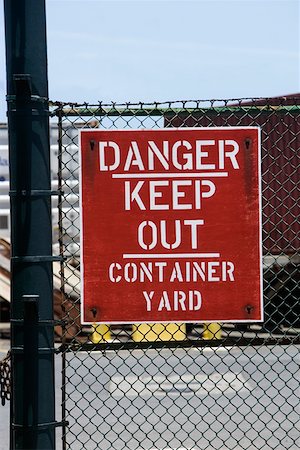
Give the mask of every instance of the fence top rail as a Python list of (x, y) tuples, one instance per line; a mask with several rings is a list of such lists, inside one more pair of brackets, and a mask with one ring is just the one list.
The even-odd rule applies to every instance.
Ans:
[(276, 99), (268, 98), (218, 100), (220, 99), (210, 100), (193, 100), (145, 103), (104, 103), (100, 102), (97, 104), (64, 102), (50, 101), (49, 104), (53, 116), (120, 116), (161, 116), (187, 114), (200, 114), (238, 112), (245, 113), (268, 112), (266, 113), (275, 112), (291, 113), (300, 111), (300, 107), (299, 98), (288, 98), (288, 106), (286, 103), (286, 97)]

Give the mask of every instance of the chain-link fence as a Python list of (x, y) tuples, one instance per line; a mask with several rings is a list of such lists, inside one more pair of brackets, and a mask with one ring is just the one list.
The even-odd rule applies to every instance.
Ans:
[[(60, 267), (54, 267), (55, 274), (62, 279), (61, 295), (57, 294), (55, 301), (55, 315), (65, 318), (65, 327), (60, 337), (63, 362), (62, 415), (69, 423), (63, 434), (63, 445), (65, 449), (259, 449), (300, 449), (300, 437), (299, 304), (299, 206), (300, 98), (268, 99), (220, 101), (194, 101), (145, 104), (74, 104), (52, 103), (52, 115), (58, 120), (59, 142), (58, 160), (53, 159), (53, 171), (58, 173), (57, 185), (62, 191), (59, 200), (59, 252), (66, 258)], [(78, 131), (82, 128), (121, 129), (155, 129), (165, 127), (202, 127), (206, 126), (260, 126), (262, 135), (263, 262), (265, 322), (255, 324), (188, 324), (179, 329), (179, 339), (168, 326), (140, 328), (136, 325), (80, 326), (80, 249)]]

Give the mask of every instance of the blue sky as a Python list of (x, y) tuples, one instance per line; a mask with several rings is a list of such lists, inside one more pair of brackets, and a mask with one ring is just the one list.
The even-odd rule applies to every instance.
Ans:
[[(299, 0), (180, 0), (140, 1), (64, 0), (46, 0), (47, 10), (49, 85), (50, 99), (55, 100), (79, 102), (116, 101), (161, 101), (172, 100), (251, 97), (283, 95), (300, 91), (299, 32)], [(3, 12), (3, 0), (0, 1), (0, 121), (5, 121), (5, 62)]]

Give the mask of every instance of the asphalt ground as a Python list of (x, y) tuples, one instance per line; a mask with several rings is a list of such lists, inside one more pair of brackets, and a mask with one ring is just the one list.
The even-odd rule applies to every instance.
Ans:
[[(279, 449), (299, 450), (300, 446), (300, 357), (299, 346), (291, 345), (254, 348), (249, 346), (242, 348), (232, 347), (220, 348), (190, 349), (129, 350), (98, 352), (79, 352), (67, 354), (67, 411), (69, 426), (67, 441), (67, 450), (123, 449), (148, 450), (181, 450), (218, 449), (222, 450), (259, 449), (264, 450)], [(0, 450), (8, 450), (9, 409), (8, 405), (0, 408)], [(56, 357), (56, 388), (57, 420), (60, 420), (61, 356)], [(4, 356), (9, 344), (8, 340), (0, 340), (0, 358)], [(60, 430), (57, 430), (57, 450), (61, 450)]]
[(299, 349), (294, 346), (284, 347), (274, 347), (201, 349), (200, 348), (170, 350), (166, 349), (142, 351), (138, 350), (87, 354), (80, 352), (68, 355), (67, 360), (68, 373), (71, 377), (67, 390), (69, 401), (69, 437), (70, 449), (112, 449), (204, 449), (283, 449), (298, 450), (300, 446), (299, 364), (300, 360)]

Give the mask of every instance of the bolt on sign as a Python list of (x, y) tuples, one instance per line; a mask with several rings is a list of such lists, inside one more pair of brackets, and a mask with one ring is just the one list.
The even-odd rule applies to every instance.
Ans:
[(225, 128), (191, 128), (144, 130), (84, 130), (80, 131), (81, 163), (81, 256), (83, 280), (82, 323), (217, 322), (262, 322), (261, 214), (260, 193), (260, 130), (256, 127), (229, 127)]

